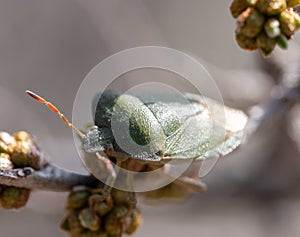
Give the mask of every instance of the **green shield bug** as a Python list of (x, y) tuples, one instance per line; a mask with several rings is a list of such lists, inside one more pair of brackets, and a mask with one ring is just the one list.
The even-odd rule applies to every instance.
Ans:
[[(158, 101), (150, 103), (145, 103), (141, 97), (129, 94), (120, 94), (110, 91), (105, 91), (98, 96), (94, 102), (94, 121), (95, 125), (84, 134), (72, 125), (64, 115), (51, 103), (41, 97), (30, 91), (25, 92), (38, 101), (44, 104), (53, 111), (58, 114), (63, 121), (77, 133), (82, 140), (82, 146), (84, 151), (90, 153), (95, 153), (100, 161), (104, 163), (109, 175), (106, 182), (103, 192), (103, 200), (109, 194), (118, 174), (118, 168), (129, 159), (137, 163), (156, 165), (162, 165), (172, 160), (184, 161), (189, 160), (203, 160), (226, 155), (239, 146), (243, 137), (243, 133), (247, 120), (247, 116), (241, 111), (224, 106), (208, 98), (193, 94), (184, 94), (188, 103), (168, 102), (162, 102)], [(219, 111), (223, 111), (223, 119), (214, 116), (211, 110)], [(118, 165), (113, 167), (113, 161)], [(108, 157), (103, 157), (104, 153)]]

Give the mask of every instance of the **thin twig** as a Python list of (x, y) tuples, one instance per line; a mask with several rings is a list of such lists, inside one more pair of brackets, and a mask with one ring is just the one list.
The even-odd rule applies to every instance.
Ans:
[(29, 167), (9, 170), (0, 169), (0, 184), (31, 189), (47, 190), (60, 192), (65, 191), (70, 191), (75, 186), (79, 186), (81, 185), (93, 187), (99, 182), (97, 179), (90, 175), (85, 175), (65, 170), (61, 168), (52, 165), (48, 165), (41, 170), (37, 171)]
[[(275, 53), (270, 59), (264, 61), (270, 66), (279, 70), (277, 81), (278, 81), (278, 85), (274, 88), (271, 99), (268, 103), (253, 107), (250, 112), (250, 118), (246, 130), (246, 134), (251, 135), (277, 116), (285, 113), (290, 106), (299, 101), (300, 96), (300, 62), (299, 47), (293, 46), (296, 48), (289, 49), (289, 53), (284, 55), (280, 52)], [(76, 173), (59, 168), (50, 164), (46, 166), (41, 170), (37, 171), (29, 167), (20, 169), (6, 170), (0, 168), (0, 184), (5, 185), (35, 189), (55, 191), (70, 191), (73, 187), (82, 185), (94, 187), (99, 181), (91, 175), (85, 175)]]
[(270, 101), (268, 103), (252, 107), (249, 113), (250, 118), (248, 124), (246, 128), (246, 134), (251, 135), (257, 131), (267, 123), (271, 121), (275, 117), (283, 114), (294, 104), (299, 102), (300, 96), (300, 62), (299, 47), (294, 44), (290, 50), (289, 48), (288, 54), (283, 54), (285, 53), (279, 51), (273, 55), (267, 60), (265, 60), (269, 67), (275, 68), (279, 71), (278, 78), (274, 78), (280, 83), (273, 88)]

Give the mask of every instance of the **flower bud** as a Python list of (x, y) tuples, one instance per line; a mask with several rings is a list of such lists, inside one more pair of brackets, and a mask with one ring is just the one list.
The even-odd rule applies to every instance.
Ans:
[(289, 9), (282, 12), (281, 13), (279, 17), (280, 25), (281, 32), (289, 38), (290, 37), (293, 35), (296, 29), (295, 14), (293, 10), (291, 9)]
[(4, 143), (4, 142), (0, 140), (0, 152), (4, 153), (9, 154), (11, 153), (13, 149), (9, 149), (8, 145)]
[(69, 232), (71, 229), (69, 223), (69, 216), (67, 216), (61, 221), (60, 228), (63, 230)]
[(141, 224), (142, 222), (142, 216), (140, 212), (138, 211), (140, 210), (134, 209), (132, 212), (131, 217), (130, 215), (131, 221), (131, 222), (129, 226), (128, 227), (125, 232), (126, 234), (130, 235), (136, 232), (136, 231)]
[(295, 12), (294, 11), (294, 16), (296, 27), (298, 30), (300, 27), (300, 17), (299, 13)]
[(127, 207), (123, 206), (115, 206), (112, 212), (116, 218), (123, 218), (129, 213), (129, 209)]
[(92, 211), (90, 208), (86, 208), (81, 210), (78, 217), (79, 217), (80, 222), (83, 227), (88, 229), (92, 231), (96, 231), (99, 230), (101, 223), (101, 221), (99, 217), (94, 213)]
[(287, 7), (294, 7), (300, 4), (300, 0), (287, 0)]
[(265, 23), (264, 28), (267, 35), (271, 38), (275, 38), (280, 35), (281, 31), (280, 30), (280, 24), (278, 20), (274, 18), (272, 18), (268, 19)]
[(247, 0), (248, 6), (254, 7), (256, 5), (258, 0)]
[(110, 195), (106, 199), (106, 200), (100, 202), (98, 197), (100, 196), (96, 194), (95, 194), (89, 197), (89, 205), (91, 209), (101, 216), (103, 216), (107, 214), (113, 207), (113, 201)]
[(16, 142), (13, 136), (12, 137), (9, 133), (1, 131), (0, 134), (0, 152), (7, 153), (7, 154), (11, 154), (16, 145)]
[(105, 219), (105, 223), (104, 228), (105, 226), (105, 232), (110, 236), (121, 236), (122, 231), (123, 227), (122, 228), (122, 223), (114, 214), (114, 212), (110, 212), (106, 217)]
[(281, 12), (285, 10), (287, 6), (286, 1), (287, 0), (258, 0), (256, 6), (256, 7), (260, 12), (269, 16), (273, 16), (277, 15)]
[(263, 56), (268, 56), (273, 50), (276, 44), (276, 39), (270, 38), (263, 32), (258, 36), (257, 41), (257, 45), (259, 49)]
[(25, 131), (19, 131), (13, 134), (13, 135), (16, 141), (24, 141), (29, 143), (33, 143), (33, 141), (31, 135)]
[(18, 141), (16, 144), (15, 148), (12, 153), (11, 160), (12, 158), (12, 161), (16, 167), (20, 168), (29, 166), (29, 158), (28, 156), (30, 152), (31, 146), (30, 144), (24, 141)]
[(130, 202), (132, 202), (130, 193), (115, 189), (112, 190), (112, 194), (104, 200), (102, 198), (99, 194), (100, 192), (98, 187), (94, 189), (91, 189), (72, 191), (68, 198), (68, 203), (67, 207), (69, 212), (68, 216), (64, 218), (60, 225), (61, 229), (69, 232), (70, 237), (118, 237), (125, 233), (130, 234), (135, 232), (141, 222), (141, 215), (137, 209), (131, 207)]
[(77, 236), (80, 237), (80, 234), (84, 231), (84, 227), (82, 226), (78, 217), (78, 212), (76, 211), (74, 211), (70, 213), (68, 217), (68, 223), (70, 231), (72, 237), (75, 236), (73, 237)]
[(286, 36), (282, 34), (280, 35), (276, 38), (276, 42), (280, 48), (281, 47), (283, 49), (287, 49), (288, 47), (288, 40)]
[(248, 37), (243, 34), (239, 33), (236, 33), (236, 38), (237, 42), (241, 48), (248, 50), (255, 50), (257, 49), (256, 38), (252, 38)]
[(264, 23), (264, 16), (259, 12), (253, 8), (249, 7), (238, 17), (237, 22), (238, 23), (237, 32), (242, 34), (248, 37), (252, 38), (258, 35), (261, 30), (263, 29)]
[(10, 155), (5, 153), (0, 153), (0, 168), (3, 169), (8, 170), (13, 169), (13, 164), (10, 159)]
[(6, 186), (2, 192), (1, 195), (1, 204), (3, 208), (8, 209), (17, 209), (22, 207), (26, 205), (28, 199), (30, 194), (30, 190), (29, 189), (13, 187), (14, 186)]
[(246, 8), (247, 10), (248, 5), (247, 0), (234, 0), (231, 5), (230, 7), (231, 13), (234, 18), (237, 18)]
[(48, 161), (45, 156), (43, 156), (38, 147), (37, 147), (34, 143), (30, 145), (30, 151), (28, 155), (29, 162), (29, 166), (35, 169), (35, 170), (39, 170), (43, 168), (48, 162)]
[(89, 195), (90, 197), (91, 193), (89, 190), (81, 190), (77, 191), (73, 191), (69, 194), (67, 202), (67, 207), (65, 207), (69, 210), (80, 208), (84, 207), (88, 205)]
[(111, 194), (113, 201), (117, 204), (129, 204), (130, 202), (130, 194), (131, 193), (120, 190), (116, 189), (112, 189)]

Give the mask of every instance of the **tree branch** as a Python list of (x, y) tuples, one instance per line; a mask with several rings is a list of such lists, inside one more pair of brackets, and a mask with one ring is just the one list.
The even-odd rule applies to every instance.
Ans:
[(70, 191), (74, 186), (78, 186), (82, 185), (86, 186), (93, 187), (99, 183), (97, 179), (90, 175), (84, 175), (69, 171), (63, 169), (49, 164), (42, 169), (37, 171), (29, 167), (9, 170), (0, 169), (0, 184), (4, 185), (34, 189), (54, 191), (62, 192), (63, 191)]
[[(263, 60), (267, 66), (267, 72), (275, 75), (274, 80), (279, 83), (274, 89), (269, 102), (265, 104), (252, 107), (249, 114), (250, 115), (249, 122), (246, 128), (246, 135), (251, 135), (275, 118), (277, 116), (284, 115), (287, 110), (295, 103), (299, 101), (300, 97), (300, 62), (299, 47), (293, 45), (288, 51), (284, 53), (281, 51), (274, 52), (272, 56), (267, 60)], [(75, 186), (79, 186), (81, 185), (93, 187), (100, 183), (97, 179), (90, 175), (85, 175), (76, 173), (48, 164), (42, 169), (37, 171), (29, 167), (9, 170), (0, 169), (0, 184), (5, 185), (20, 187), (31, 189), (36, 189), (54, 191), (69, 191)]]
[(250, 109), (249, 116), (250, 116), (248, 124), (246, 128), (246, 134), (251, 135), (257, 131), (267, 123), (268, 123), (276, 117), (282, 115), (295, 103), (299, 102), (300, 98), (300, 62), (299, 47), (296, 45), (292, 45), (291, 49), (289, 49), (287, 53), (280, 51), (275, 52), (268, 60), (264, 60), (267, 65), (266, 70), (270, 73), (275, 70), (277, 75), (274, 81), (278, 81), (278, 85), (273, 88), (270, 101), (268, 103), (256, 106), (254, 106)]

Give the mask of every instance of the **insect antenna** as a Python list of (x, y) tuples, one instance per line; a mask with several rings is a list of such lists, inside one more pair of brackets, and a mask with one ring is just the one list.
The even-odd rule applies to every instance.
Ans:
[(57, 107), (50, 102), (46, 100), (40, 96), (29, 90), (24, 91), (30, 96), (39, 102), (45, 105), (46, 106), (55, 113), (58, 114), (61, 119), (79, 136), (80, 136), (81, 139), (85, 137), (85, 135), (74, 126), (59, 110)]

